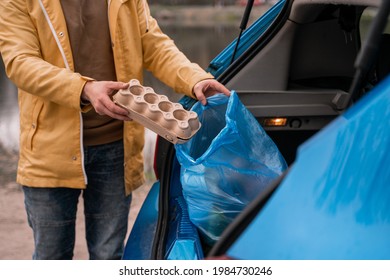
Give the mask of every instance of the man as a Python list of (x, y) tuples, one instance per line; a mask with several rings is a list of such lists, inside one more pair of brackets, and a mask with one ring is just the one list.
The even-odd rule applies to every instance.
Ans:
[(2, 0), (0, 4), (0, 49), (9, 78), (15, 83), (19, 90), (20, 128), (20, 153), (17, 176), (17, 181), (23, 186), (28, 221), (33, 230), (35, 246), (33, 259), (72, 259), (75, 237), (75, 223), (78, 198), (83, 193), (85, 211), (87, 244), (91, 259), (119, 259), (122, 255), (132, 191), (144, 183), (142, 154), (144, 131), (142, 126), (128, 118), (126, 111), (113, 103), (111, 97), (115, 92), (128, 86), (126, 82), (133, 78), (142, 81), (143, 68), (152, 72), (156, 77), (179, 92), (198, 99), (205, 104), (207, 96), (220, 92), (229, 95), (229, 91), (198, 66), (189, 61), (166, 35), (162, 33), (150, 12), (145, 0)]

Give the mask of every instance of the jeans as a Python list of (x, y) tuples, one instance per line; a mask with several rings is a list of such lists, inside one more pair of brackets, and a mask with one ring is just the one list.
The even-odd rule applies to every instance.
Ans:
[(32, 259), (52, 259), (57, 260), (72, 259), (75, 243), (75, 235), (76, 215), (79, 196), (83, 193), (87, 244), (90, 259), (121, 259), (124, 248), (124, 241), (127, 232), (129, 209), (130, 211), (131, 196), (125, 196), (124, 177), (123, 141), (108, 144), (88, 147), (84, 147), (85, 167), (88, 179), (88, 184), (85, 190), (60, 187), (56, 188), (35, 188), (23, 186), (25, 197), (25, 203), (29, 225), (33, 229), (35, 248)]

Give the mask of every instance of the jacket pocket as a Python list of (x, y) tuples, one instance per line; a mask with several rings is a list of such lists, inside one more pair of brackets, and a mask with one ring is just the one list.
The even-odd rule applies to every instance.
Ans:
[(27, 149), (32, 150), (33, 148), (33, 141), (34, 137), (36, 134), (39, 126), (38, 122), (39, 116), (42, 110), (43, 106), (44, 103), (40, 100), (37, 100), (36, 104), (34, 106), (32, 113), (31, 125), (27, 136), (27, 142), (26, 140)]

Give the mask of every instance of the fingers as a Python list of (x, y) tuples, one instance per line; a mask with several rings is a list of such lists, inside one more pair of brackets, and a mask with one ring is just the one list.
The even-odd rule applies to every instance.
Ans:
[(194, 87), (194, 93), (197, 98), (203, 105), (207, 105), (207, 100), (206, 98), (215, 94), (220, 93), (221, 93), (227, 96), (230, 96), (230, 91), (223, 85), (214, 79), (209, 79), (198, 82)]
[(230, 90), (228, 90), (225, 86), (218, 82), (215, 84), (215, 88), (216, 92), (219, 92), (225, 94), (226, 96), (230, 96)]
[(201, 81), (196, 84), (195, 85), (193, 90), (195, 95), (199, 102), (201, 102), (202, 105), (206, 105), (207, 103), (206, 95), (207, 97), (208, 95), (207, 91), (208, 92), (210, 88), (210, 81), (213, 81), (211, 80), (205, 80)]
[(129, 116), (129, 114), (127, 110), (117, 105), (113, 102), (109, 96), (105, 95), (98, 99), (93, 103), (92, 103), (96, 112), (100, 115), (106, 115), (112, 118), (113, 118), (125, 121), (131, 120)]
[(113, 93), (114, 92), (117, 90), (123, 89), (127, 89), (129, 87), (129, 83), (118, 82), (110, 81), (108, 82), (107, 83), (107, 87), (111, 89)]
[(206, 105), (207, 103), (207, 101), (205, 95), (202, 93), (198, 93), (200, 92), (196, 93), (195, 91), (195, 94), (199, 102), (201, 102), (202, 105)]
[(90, 81), (92, 82), (87, 82), (84, 88), (82, 96), (83, 96), (89, 100), (97, 113), (100, 115), (106, 115), (113, 118), (125, 121), (131, 120), (128, 115), (127, 110), (117, 105), (111, 100), (111, 96), (118, 90), (128, 88), (128, 83), (117, 82), (105, 81)]

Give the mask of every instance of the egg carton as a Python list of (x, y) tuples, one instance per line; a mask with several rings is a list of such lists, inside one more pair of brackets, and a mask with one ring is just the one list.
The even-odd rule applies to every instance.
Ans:
[(158, 94), (150, 87), (143, 87), (138, 80), (132, 79), (129, 83), (129, 87), (123, 90), (119, 90), (113, 97), (113, 101), (118, 105), (126, 109), (129, 113), (129, 117), (174, 144), (179, 143), (184, 143), (187, 141), (200, 129), (201, 125), (196, 112), (185, 110), (180, 103), (175, 103), (170, 101), (167, 96)]

